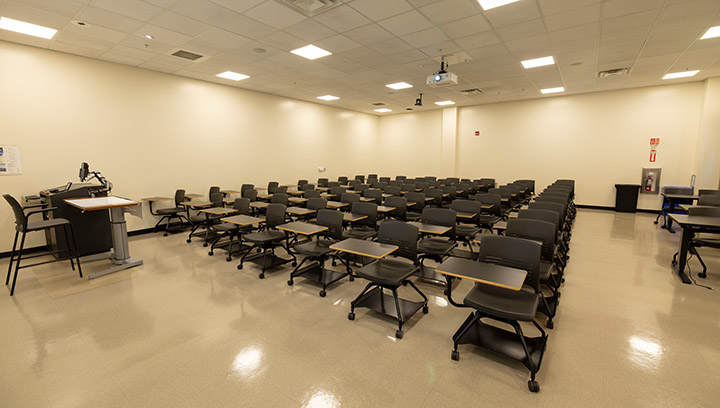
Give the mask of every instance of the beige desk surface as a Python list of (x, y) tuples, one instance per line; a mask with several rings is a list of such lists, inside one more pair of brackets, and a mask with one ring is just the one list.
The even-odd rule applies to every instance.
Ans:
[(213, 203), (209, 202), (196, 202), (186, 201), (179, 204), (189, 207), (195, 208), (208, 207), (213, 205)]
[(236, 215), (229, 217), (221, 218), (221, 221), (235, 224), (243, 226), (250, 225), (258, 223), (262, 223), (266, 220), (263, 218), (254, 217), (246, 215)]
[(113, 208), (135, 206), (141, 204), (139, 202), (118, 197), (110, 196), (108, 197), (97, 197), (65, 199), (63, 201), (68, 204), (84, 211), (91, 211), (108, 209)]
[(146, 197), (148, 198), (143, 198), (140, 200), (152, 202), (165, 201), (173, 200), (173, 198), (167, 197)]

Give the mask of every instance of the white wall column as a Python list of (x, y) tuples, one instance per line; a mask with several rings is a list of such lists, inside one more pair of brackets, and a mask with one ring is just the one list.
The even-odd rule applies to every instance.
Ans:
[(707, 188), (711, 189), (720, 188), (720, 78), (708, 78), (706, 84), (703, 104), (700, 119), (700, 126), (697, 144), (696, 159), (696, 189), (703, 188)]
[(443, 108), (442, 125), (441, 162), (440, 171), (442, 172), (437, 176), (444, 177), (455, 177), (457, 174), (457, 123), (458, 111), (457, 107)]

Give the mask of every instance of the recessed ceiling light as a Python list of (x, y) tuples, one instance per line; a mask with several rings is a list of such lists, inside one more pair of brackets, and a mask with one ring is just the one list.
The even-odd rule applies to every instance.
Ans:
[(0, 17), (0, 29), (8, 30), (24, 34), (38, 37), (46, 39), (51, 39), (56, 34), (57, 30), (25, 22), (4, 17)]
[(413, 87), (412, 85), (405, 82), (397, 82), (399, 83), (388, 84), (385, 86), (396, 90), (409, 88)]
[(341, 98), (331, 95), (323, 95), (325, 96), (320, 96), (316, 98), (319, 99), (327, 101), (331, 101), (340, 99)]
[(481, 6), (484, 10), (490, 10), (490, 9), (502, 6), (513, 3), (518, 1), (520, 0), (478, 0)]
[(551, 88), (541, 89), (541, 93), (543, 94), (547, 94), (554, 93), (565, 92), (564, 87), (554, 87), (556, 88)]
[(700, 71), (698, 70), (694, 70), (690, 71), (685, 71), (673, 73), (669, 73), (665, 75), (662, 79), (664, 80), (669, 79), (674, 79), (678, 78), (691, 77), (695, 75)]
[(709, 28), (701, 38), (702, 39), (707, 39), (711, 38), (720, 37), (720, 26), (716, 26)]
[(451, 105), (455, 104), (455, 102), (448, 100), (444, 101), (435, 102), (436, 105), (444, 106), (447, 105)]
[(552, 56), (546, 56), (548, 57), (543, 57), (529, 60), (521, 61), (522, 66), (527, 69), (537, 67), (551, 65), (555, 63), (555, 62)]
[(146, 39), (152, 40), (155, 37), (151, 36), (153, 35), (147, 34), (145, 36)]
[(215, 75), (219, 77), (235, 81), (239, 81), (250, 77), (247, 75), (242, 74), (230, 71), (228, 71)]
[(291, 51), (292, 53), (303, 57), (312, 60), (333, 54), (330, 52), (320, 48), (313, 45), (309, 45), (304, 47), (296, 49)]
[(373, 111), (383, 113), (387, 112), (391, 112), (393, 110), (385, 108), (380, 108), (382, 109), (376, 109)]

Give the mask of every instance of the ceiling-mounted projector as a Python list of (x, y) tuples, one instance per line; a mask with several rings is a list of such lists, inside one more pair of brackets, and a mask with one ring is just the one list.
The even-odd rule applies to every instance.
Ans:
[(450, 64), (446, 65), (444, 58), (442, 55), (441, 60), (441, 66), (440, 70), (431, 75), (427, 77), (426, 81), (426, 85), (434, 87), (439, 87), (451, 85), (457, 85), (458, 81), (458, 77), (456, 74), (446, 71), (446, 69)]

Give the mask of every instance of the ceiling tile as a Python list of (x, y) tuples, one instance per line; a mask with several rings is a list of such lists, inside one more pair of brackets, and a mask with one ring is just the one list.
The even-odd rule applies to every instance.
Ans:
[(152, 19), (150, 23), (156, 26), (183, 33), (190, 36), (195, 36), (209, 29), (209, 25), (183, 15), (170, 11), (164, 11), (164, 12)]
[(420, 10), (429, 20), (438, 25), (462, 19), (470, 16), (477, 15), (479, 16), (480, 9), (477, 5), (477, 1), (465, 0), (445, 0), (445, 1), (434, 3), (421, 8)]
[(112, 62), (120, 64), (132, 66), (136, 66), (146, 61), (144, 60), (108, 52), (101, 55), (98, 58), (105, 61)]
[(420, 30), (432, 27), (432, 23), (420, 13), (413, 10), (414, 11), (407, 12), (391, 18), (380, 21), (379, 24), (394, 34), (400, 36), (419, 31)]
[(436, 26), (431, 28), (401, 37), (404, 41), (418, 48), (440, 43), (449, 40)]
[(298, 23), (284, 29), (285, 32), (307, 41), (311, 43), (334, 36), (337, 32), (311, 19), (306, 19)]
[(465, 37), (456, 39), (455, 43), (465, 49), (480, 48), (499, 43), (501, 40), (494, 31), (486, 31), (486, 32)]
[(319, 47), (334, 53), (339, 53), (360, 47), (363, 45), (351, 39), (344, 35), (339, 34), (329, 38), (316, 42), (315, 45)]
[(403, 0), (394, 0), (390, 1), (384, 0), (354, 0), (348, 4), (364, 15), (373, 20), (377, 21), (411, 10), (412, 6)]
[(265, 36), (269, 35), (277, 30), (275, 28), (250, 18), (243, 15), (237, 15), (227, 22), (223, 22), (218, 24), (219, 27), (229, 31), (243, 36), (248, 38), (257, 39), (263, 38)]
[(599, 21), (594, 23), (591, 23), (560, 30), (552, 31), (548, 33), (550, 40), (554, 43), (560, 43), (582, 39), (597, 39), (599, 34), (600, 26)]
[(594, 22), (599, 21), (601, 15), (600, 13), (601, 9), (600, 4), (596, 4), (566, 12), (551, 15), (545, 17), (545, 23), (547, 24), (548, 30), (553, 31)]
[(75, 19), (81, 20), (91, 24), (101, 26), (120, 31), (131, 33), (136, 31), (142, 27), (144, 23), (138, 20), (120, 15), (97, 7), (88, 6), (75, 15)]
[(495, 30), (499, 37), (504, 41), (510, 41), (522, 38), (539, 35), (546, 32), (542, 19), (533, 20), (518, 24), (508, 26)]
[(195, 49), (204, 53), (207, 55), (216, 55), (224, 51), (227, 51), (236, 48), (241, 45), (250, 42), (250, 40), (246, 38), (222, 29), (212, 28), (197, 36), (186, 44), (186, 46)]
[(374, 44), (368, 47), (383, 55), (395, 54), (409, 50), (415, 48), (409, 44), (398, 38), (394, 37), (392, 39)]
[(238, 13), (243, 13), (251, 8), (256, 6), (266, 0), (209, 0), (218, 5), (225, 7)]
[(50, 1), (46, 0), (5, 0), (9, 3), (15, 2), (24, 6), (38, 9), (55, 14), (71, 17), (73, 16), (86, 5), (82, 2), (73, 0), (54, 0)]
[(602, 25), (602, 34), (625, 30), (629, 27), (653, 26), (660, 13), (660, 9), (653, 9), (647, 11), (626, 15), (619, 17), (603, 20)]
[(261, 39), (261, 42), (265, 43), (286, 51), (290, 51), (303, 46), (307, 45), (307, 42), (303, 40), (291, 35), (281, 31), (277, 31)]
[[(210, 2), (204, 1), (200, 2), (196, 0), (180, 0), (171, 7), (173, 11), (198, 20), (211, 25), (220, 25), (228, 22), (235, 18), (239, 14)], [(109, 0), (113, 2), (118, 0)]]
[(393, 37), (392, 34), (383, 28), (376, 24), (371, 24), (352, 30), (345, 33), (348, 37), (352, 38), (361, 43), (367, 45), (385, 41)]
[(278, 29), (283, 29), (306, 19), (306, 17), (299, 13), (291, 9), (273, 1), (267, 1), (243, 13), (247, 16)]
[(541, 17), (536, 1), (519, 1), (502, 7), (498, 7), (493, 9), (484, 11), (483, 14), (494, 28), (498, 28), (523, 22)]
[[(146, 42), (153, 42), (155, 41), (167, 44), (178, 46), (192, 40), (191, 36), (186, 35), (170, 30), (150, 24), (147, 24), (135, 32), (134, 35), (141, 38)], [(148, 34), (153, 36), (153, 40), (147, 40), (143, 37)]]
[(114, 30), (100, 26), (88, 25), (90, 26), (81, 26), (70, 24), (65, 31), (83, 35), (117, 44), (129, 35), (127, 33)]
[(540, 7), (544, 15), (548, 15), (555, 14), (568, 11), (586, 6), (593, 4), (601, 3), (602, 0), (539, 0)]
[(90, 5), (142, 21), (148, 21), (160, 13), (162, 9), (158, 7), (139, 0), (125, 0), (121, 1), (113, 0), (93, 0)]
[(0, 3), (0, 15), (14, 19), (48, 27), (60, 30), (68, 24), (72, 17), (67, 15), (63, 15), (49, 12), (25, 6), (21, 4), (7, 1)]
[(345, 4), (337, 7), (313, 17), (314, 19), (339, 32), (344, 32), (373, 22)]
[(643, 11), (661, 7), (665, 0), (634, 0), (630, 1), (624, 0), (606, 0), (603, 4), (602, 10), (604, 18), (611, 18)]
[(458, 38), (490, 30), (492, 28), (485, 18), (481, 15), (475, 15), (443, 25), (439, 28), (450, 38)]
[(97, 58), (105, 52), (103, 50), (85, 47), (78, 45), (61, 41), (55, 41), (50, 48), (50, 49), (61, 52), (72, 54), (79, 55), (91, 58)]

